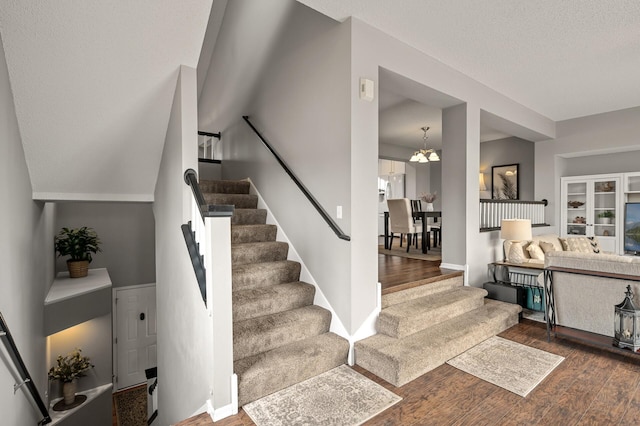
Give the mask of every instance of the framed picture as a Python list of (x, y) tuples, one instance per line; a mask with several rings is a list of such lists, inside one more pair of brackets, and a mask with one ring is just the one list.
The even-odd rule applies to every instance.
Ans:
[(492, 166), (492, 199), (512, 199), (516, 200), (519, 199), (519, 194), (518, 190), (519, 184), (519, 175), (518, 170), (519, 164), (513, 164), (509, 165)]

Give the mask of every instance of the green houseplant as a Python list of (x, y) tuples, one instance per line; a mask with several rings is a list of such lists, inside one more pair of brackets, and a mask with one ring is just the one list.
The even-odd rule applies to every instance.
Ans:
[(90, 358), (81, 355), (81, 349), (76, 349), (65, 356), (58, 355), (56, 365), (50, 368), (48, 374), (49, 380), (60, 380), (63, 384), (63, 393), (65, 405), (71, 405), (75, 400), (76, 387), (77, 385), (75, 379), (85, 376), (85, 372), (89, 369), (95, 367), (90, 362)]
[(71, 278), (77, 278), (87, 276), (88, 272), (88, 265), (92, 260), (92, 253), (94, 254), (101, 251), (100, 244), (101, 243), (96, 232), (91, 228), (86, 227), (76, 228), (69, 228), (63, 227), (55, 238), (55, 249), (59, 256), (71, 256), (67, 261), (69, 273)]
[(602, 220), (599, 222), (606, 224), (610, 224), (612, 219), (615, 217), (614, 213), (615, 212), (608, 210), (601, 212), (596, 216)]

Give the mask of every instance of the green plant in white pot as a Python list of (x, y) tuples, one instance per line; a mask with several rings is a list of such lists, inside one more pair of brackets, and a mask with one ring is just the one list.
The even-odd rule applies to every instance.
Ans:
[(49, 380), (60, 380), (63, 384), (64, 405), (71, 405), (75, 400), (75, 396), (77, 385), (76, 379), (85, 376), (85, 372), (95, 366), (90, 363), (90, 358), (81, 355), (81, 349), (76, 349), (65, 356), (58, 355), (56, 365), (50, 368), (48, 374)]
[(600, 223), (606, 224), (610, 224), (615, 216), (613, 212), (614, 211), (607, 210), (602, 212), (601, 212), (597, 215), (600, 220)]
[(63, 227), (55, 238), (55, 249), (59, 257), (68, 255), (71, 258), (67, 260), (67, 265), (71, 279), (87, 276), (88, 272), (88, 266), (92, 259), (92, 255), (101, 251), (100, 245), (101, 243), (96, 232), (92, 228), (84, 227), (73, 229)]

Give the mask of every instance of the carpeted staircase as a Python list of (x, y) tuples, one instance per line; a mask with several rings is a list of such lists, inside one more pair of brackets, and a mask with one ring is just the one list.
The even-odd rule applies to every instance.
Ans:
[(514, 305), (486, 299), (487, 292), (483, 289), (471, 287), (463, 287), (463, 277), (459, 275), (445, 280), (385, 295), (382, 298), (382, 310), (378, 319), (378, 334), (355, 343), (355, 358), (357, 364), (396, 386), (401, 386), (435, 368), (479, 343), (518, 323), (518, 316), (522, 309), (519, 305)]
[(234, 370), (238, 377), (238, 400), (240, 406), (346, 363), (349, 347), (348, 341), (330, 332), (331, 313), (323, 308), (313, 305), (315, 290), (313, 285), (299, 281), (301, 267), (299, 263), (287, 260), (289, 244), (276, 241), (277, 226), (266, 224), (266, 209), (257, 209), (258, 197), (250, 193), (250, 183), (246, 181), (211, 181), (201, 180), (199, 185), (208, 204), (233, 204), (236, 208), (233, 216), (231, 233), (232, 251)]

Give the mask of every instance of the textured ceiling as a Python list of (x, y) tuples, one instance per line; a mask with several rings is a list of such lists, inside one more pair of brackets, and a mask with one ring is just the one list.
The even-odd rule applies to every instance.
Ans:
[(640, 67), (640, 0), (454, 0), (404, 0), (400, 2), (388, 0), (297, 0), (339, 21), (354, 16), (420, 50), (535, 111), (556, 121), (631, 107), (640, 105), (638, 78)]
[(34, 193), (37, 198), (124, 200), (135, 201), (150, 200), (153, 195), (179, 66), (183, 64), (196, 68), (211, 7), (211, 0), (145, 0), (127, 1), (67, 0), (45, 1), (36, 0), (4, 1), (0, 1), (0, 26), (20, 130)]

